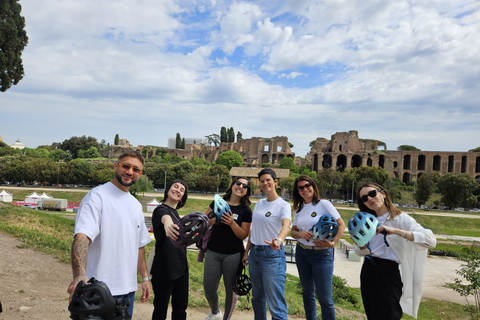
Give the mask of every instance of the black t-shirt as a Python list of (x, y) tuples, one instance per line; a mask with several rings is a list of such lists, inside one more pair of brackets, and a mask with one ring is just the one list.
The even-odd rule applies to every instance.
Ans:
[(172, 281), (177, 279), (184, 275), (188, 270), (186, 252), (186, 248), (182, 249), (178, 249), (171, 243), (170, 238), (166, 236), (164, 225), (161, 220), (164, 215), (169, 215), (175, 224), (180, 218), (176, 210), (163, 204), (156, 207), (152, 216), (152, 223), (156, 242), (155, 249), (155, 256), (152, 265), (151, 273), (153, 277), (159, 278), (164, 281)]
[[(231, 227), (227, 225), (222, 223), (221, 225), (216, 225), (216, 224), (212, 226), (212, 234), (207, 246), (208, 249), (217, 253), (226, 254), (234, 254), (239, 252), (243, 252), (244, 248), (243, 245), (243, 241), (236, 236)], [(234, 216), (235, 222), (241, 227), (242, 222), (251, 223), (252, 221), (252, 212), (250, 207), (239, 205), (237, 206), (229, 206)], [(213, 209), (213, 203), (209, 206)]]

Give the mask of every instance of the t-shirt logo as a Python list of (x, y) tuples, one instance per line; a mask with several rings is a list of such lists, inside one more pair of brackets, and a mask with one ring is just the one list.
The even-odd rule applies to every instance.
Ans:
[(233, 214), (233, 216), (234, 220), (238, 220), (238, 214)]
[(311, 217), (316, 217), (317, 215), (317, 213), (316, 212), (312, 212)]
[(271, 216), (271, 212), (267, 212), (265, 215), (266, 217), (270, 217)]

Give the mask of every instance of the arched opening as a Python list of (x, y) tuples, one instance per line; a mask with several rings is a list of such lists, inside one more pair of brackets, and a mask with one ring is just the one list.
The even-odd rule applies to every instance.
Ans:
[(426, 156), (424, 155), (420, 155), (418, 156), (417, 165), (417, 170), (425, 170), (426, 166)]
[(385, 161), (385, 157), (384, 155), (380, 155), (379, 158), (379, 167), (384, 168)]
[(263, 154), (261, 160), (262, 164), (269, 163), (270, 161), (269, 162), (269, 158), (268, 154)]
[(476, 174), (478, 172), (480, 172), (480, 156), (479, 156), (477, 157), (476, 158), (475, 170)]
[(461, 173), (465, 173), (467, 170), (467, 156), (462, 156), (461, 167)]
[(314, 154), (313, 157), (313, 171), (318, 172), (318, 154)]
[(373, 166), (373, 162), (371, 158), (368, 158), (367, 161), (367, 166), (372, 167)]
[(393, 163), (394, 168), (397, 168), (398, 167), (398, 163), (399, 162), (395, 161)]
[(326, 169), (327, 168), (331, 168), (332, 164), (332, 159), (331, 155), (325, 155), (323, 156), (322, 167)]
[(454, 170), (454, 156), (452, 155), (451, 154), (448, 158), (448, 169), (447, 167), (448, 172), (453, 172)]
[(410, 174), (407, 172), (406, 171), (403, 175), (403, 180), (402, 180), (405, 184), (409, 185), (410, 181)]
[(281, 155), (278, 155), (278, 162), (281, 162), (285, 156), (283, 154), (279, 154)]
[(403, 169), (406, 170), (410, 170), (411, 164), (411, 156), (409, 155), (405, 155), (403, 159)]
[(440, 171), (441, 165), (441, 156), (437, 155), (433, 157), (433, 171)]
[(345, 169), (347, 165), (347, 157), (344, 155), (340, 155), (337, 157), (337, 161), (336, 165), (337, 171), (343, 172)]
[(351, 163), (351, 167), (354, 168), (360, 167), (362, 164), (362, 158), (358, 155), (354, 155), (352, 158)]

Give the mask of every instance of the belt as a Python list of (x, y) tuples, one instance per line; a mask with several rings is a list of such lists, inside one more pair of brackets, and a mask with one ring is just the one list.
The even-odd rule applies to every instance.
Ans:
[(308, 246), (300, 242), (298, 242), (298, 245), (304, 249), (313, 250), (322, 250), (331, 249), (327, 247), (313, 246)]

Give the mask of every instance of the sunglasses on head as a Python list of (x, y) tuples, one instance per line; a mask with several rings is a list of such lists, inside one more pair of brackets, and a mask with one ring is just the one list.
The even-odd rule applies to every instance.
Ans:
[(297, 186), (297, 188), (299, 191), (303, 191), (303, 190), (308, 188), (312, 185), (309, 183), (304, 184), (306, 185), (301, 186)]
[(119, 163), (119, 166), (121, 166), (121, 168), (128, 171), (129, 170), (132, 168), (133, 172), (137, 174), (141, 174), (142, 173), (142, 169), (138, 168), (139, 167), (134, 166), (124, 163)]
[(247, 189), (248, 185), (249, 184), (242, 183), (241, 181), (237, 180), (236, 182), (235, 180), (235, 184), (239, 186), (241, 185), (244, 189)]
[(372, 198), (376, 197), (377, 193), (377, 192), (381, 192), (383, 190), (377, 189), (373, 189), (375, 190), (372, 190), (365, 195), (361, 196), (360, 200), (364, 203), (368, 201), (368, 197)]

